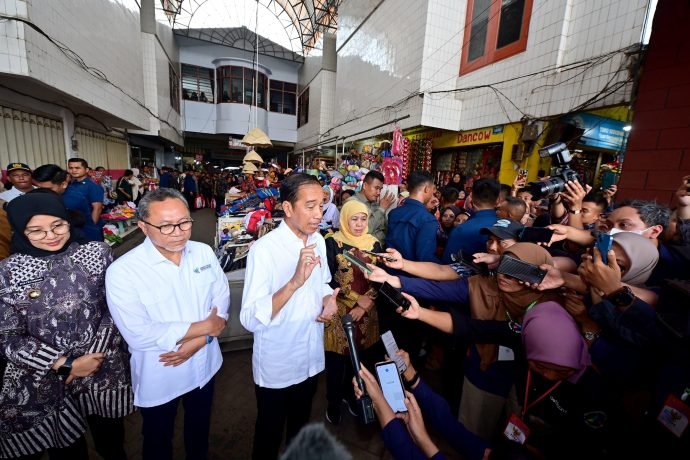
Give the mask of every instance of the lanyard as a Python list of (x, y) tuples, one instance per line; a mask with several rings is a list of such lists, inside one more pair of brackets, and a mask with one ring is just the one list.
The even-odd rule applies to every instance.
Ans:
[(528, 411), (528, 410), (534, 407), (552, 393), (555, 389), (559, 387), (562, 382), (562, 380), (555, 383), (552, 387), (530, 404), (528, 401), (529, 390), (531, 385), (531, 370), (528, 370), (524, 403), (523, 417)]
[[(537, 303), (536, 299), (535, 301), (534, 301), (528, 305), (523, 315), (530, 311)], [(509, 321), (515, 322), (510, 314), (506, 308), (505, 312), (507, 317), (508, 317)]]

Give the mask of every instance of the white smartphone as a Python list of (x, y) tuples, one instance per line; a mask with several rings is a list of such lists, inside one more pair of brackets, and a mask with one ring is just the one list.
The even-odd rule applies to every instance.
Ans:
[(379, 382), (381, 386), (384, 397), (394, 412), (408, 412), (404, 402), (405, 395), (403, 386), (395, 363), (391, 361), (386, 362), (381, 362), (376, 364), (376, 371)]
[(399, 350), (399, 349), (393, 335), (391, 331), (388, 331), (381, 335), (381, 338), (387, 353), (389, 357), (396, 365), (399, 373), (403, 373), (406, 369), (405, 363), (402, 357), (396, 354)]

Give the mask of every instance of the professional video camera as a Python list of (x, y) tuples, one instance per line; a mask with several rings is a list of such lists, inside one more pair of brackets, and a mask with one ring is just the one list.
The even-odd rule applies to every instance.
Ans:
[(568, 166), (572, 157), (565, 143), (555, 143), (540, 149), (539, 152), (540, 157), (545, 158), (551, 156), (557, 167), (557, 174), (545, 180), (532, 182), (527, 185), (528, 190), (532, 195), (532, 200), (539, 200), (564, 191), (566, 182), (571, 181), (580, 181), (577, 173)]

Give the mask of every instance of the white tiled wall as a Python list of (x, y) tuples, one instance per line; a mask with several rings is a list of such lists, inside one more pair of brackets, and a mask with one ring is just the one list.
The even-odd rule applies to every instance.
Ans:
[[(336, 110), (334, 116), (334, 126), (343, 125), (334, 129), (332, 133), (345, 136), (386, 122), (400, 116), (412, 115), (400, 123), (404, 127), (419, 125), (421, 120), (421, 99), (416, 97), (397, 107), (387, 107), (419, 90), (422, 80), (431, 77), (423, 74), (421, 67), (425, 52), (427, 6), (435, 1), (404, 0), (384, 1), (360, 28), (354, 32), (380, 0), (348, 0), (339, 7), (337, 42), (338, 50), (338, 67), (336, 83)], [(349, 36), (347, 43), (342, 45)], [(373, 130), (370, 135), (378, 132)]]
[[(23, 16), (35, 24), (51, 37), (67, 46), (81, 57), (86, 64), (103, 72), (109, 80), (135, 98), (143, 101), (142, 58), (139, 37), (139, 15), (118, 3), (105, 0), (63, 0), (59, 1), (39, 0), (4, 0), (0, 5), (4, 14)], [(72, 62), (41, 34), (26, 26), (19, 27), (16, 22), (11, 20), (0, 24), (0, 47), (6, 39), (8, 62), (0, 54), (0, 69), (29, 76), (49, 86), (78, 98), (137, 126), (147, 126), (147, 117), (145, 111), (115, 88), (92, 76)]]
[[(639, 42), (648, 0), (534, 0), (526, 51), (459, 77), (467, 0), (400, 0), (383, 2), (354, 35), (350, 36), (377, 4), (379, 0), (347, 0), (339, 8), (338, 59), (334, 128), (328, 135), (346, 135), (383, 123), (396, 117), (408, 114), (412, 117), (400, 123), (404, 127), (421, 125), (452, 130), (464, 130), (518, 121), (525, 115), (542, 117), (566, 113), (597, 94), (607, 85), (625, 80), (629, 74), (617, 71), (627, 63), (622, 51), (600, 59), (596, 58)], [(629, 101), (632, 84), (628, 84), (591, 107), (599, 107)], [(300, 73), (300, 84), (316, 72), (318, 59), (308, 59)], [(429, 95), (429, 91), (454, 90), (493, 83), (503, 96), (488, 88)], [(319, 129), (306, 126), (299, 129), (300, 144), (306, 138), (313, 140), (318, 137)], [(554, 69), (559, 66), (572, 65), (591, 58), (591, 66), (567, 71)], [(422, 91), (424, 98), (416, 97), (399, 104), (406, 96)], [(526, 77), (546, 69), (550, 71)]]
[[(617, 72), (626, 63), (622, 52), (599, 60), (587, 68), (583, 67), (569, 71), (552, 71), (524, 78), (519, 78), (533, 73), (598, 57), (639, 42), (647, 0), (611, 0), (604, 2), (593, 0), (572, 0), (564, 1), (534, 0), (526, 51), (457, 78), (456, 87), (463, 88), (508, 80), (512, 81), (495, 85), (506, 97), (498, 95), (490, 88), (464, 92), (456, 96), (447, 95), (463, 102), (459, 128), (470, 129), (519, 120), (525, 114), (536, 118), (566, 113), (596, 95), (610, 82), (614, 84), (627, 78), (627, 71)], [(630, 101), (631, 83), (596, 103), (593, 108)], [(460, 16), (465, 17), (464, 5)], [(503, 107), (499, 103), (500, 97)]]

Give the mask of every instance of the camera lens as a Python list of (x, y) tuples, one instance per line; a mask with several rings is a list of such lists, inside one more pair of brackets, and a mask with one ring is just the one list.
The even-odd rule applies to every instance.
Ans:
[(528, 184), (528, 189), (532, 195), (532, 199), (536, 201), (557, 193), (562, 192), (565, 188), (565, 181), (559, 177), (550, 178), (550, 179), (534, 182)]

